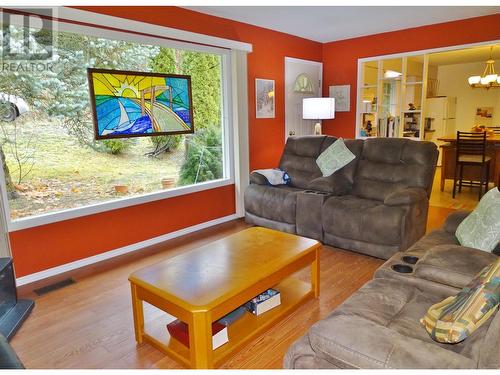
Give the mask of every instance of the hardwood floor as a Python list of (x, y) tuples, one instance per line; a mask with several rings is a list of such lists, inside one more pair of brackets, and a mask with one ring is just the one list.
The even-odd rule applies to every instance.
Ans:
[(451, 212), (455, 211), (454, 209), (448, 208), (443, 207), (429, 206), (428, 220), (427, 222), (426, 231), (429, 232), (433, 230), (438, 229), (442, 226), (446, 218)]
[[(452, 209), (458, 209), (473, 210), (476, 206), (478, 202), (478, 188), (463, 187), (461, 194), (457, 192), (456, 199), (452, 197), (453, 180), (446, 180), (443, 193), (440, 190), (440, 183), (441, 169), (439, 166), (436, 170), (436, 174), (433, 183), (432, 193), (430, 199), (430, 206), (449, 208)], [(490, 183), (489, 188), (494, 187)]]
[[(20, 296), (34, 298), (36, 303), (34, 311), (11, 341), (12, 345), (27, 368), (180, 368), (179, 364), (165, 356), (148, 344), (136, 345), (134, 337), (129, 284), (127, 280), (129, 274), (133, 271), (243, 229), (247, 226), (243, 221), (238, 220), (169, 241), (161, 246), (151, 247), (137, 254), (128, 255), (57, 278), (72, 276), (77, 283), (38, 297), (31, 291), (35, 286), (31, 285), (20, 290)], [(372, 277), (373, 273), (384, 261), (348, 251), (323, 246), (321, 250), (321, 295), (319, 300), (310, 301), (271, 329), (254, 340), (222, 366), (226, 368), (281, 368), (284, 354), (291, 343), (304, 334), (313, 323), (326, 316), (335, 308)], [(150, 305), (145, 308), (146, 324), (154, 329), (164, 330), (166, 315)], [(428, 230), (441, 226), (446, 216), (453, 209), (441, 207), (430, 207)], [(308, 269), (298, 273), (298, 277), (308, 281), (310, 274)]]

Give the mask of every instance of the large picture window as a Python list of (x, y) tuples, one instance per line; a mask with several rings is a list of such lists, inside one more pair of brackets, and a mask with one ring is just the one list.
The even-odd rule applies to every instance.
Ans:
[[(88, 35), (60, 30), (54, 31), (55, 43), (50, 69), (1, 69), (0, 78), (0, 153), (4, 162), (3, 168), (11, 221), (15, 221), (101, 203), (132, 198), (229, 178), (229, 169), (225, 162), (228, 138), (224, 124), (226, 100), (224, 93), (224, 54), (206, 48), (199, 50), (172, 48), (165, 44), (147, 44), (148, 38), (144, 38), (144, 43)], [(195, 127), (194, 134), (109, 139), (99, 140), (95, 138), (86, 68), (110, 69), (183, 75), (190, 77), (192, 88), (192, 104)], [(21, 26), (9, 25), (10, 45), (22, 42), (24, 31)], [(134, 90), (133, 83), (126, 81), (122, 90)], [(43, 36), (43, 30), (38, 32), (38, 37)]]

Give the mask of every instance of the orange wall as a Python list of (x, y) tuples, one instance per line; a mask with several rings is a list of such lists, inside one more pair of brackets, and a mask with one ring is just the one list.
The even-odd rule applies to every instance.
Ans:
[(235, 212), (234, 185), (229, 185), (223, 187), (115, 210), (17, 231), (11, 233), (10, 238), (17, 278), (29, 274), (108, 251), (191, 226), (218, 218), (230, 215)]
[[(14, 232), (10, 236), (17, 277), (22, 276), (114, 249), (210, 220), (235, 213), (234, 187), (230, 186), (111, 211)], [(321, 61), (321, 44), (285, 34), (237, 22), (230, 21), (175, 7), (125, 7), (81, 7), (81, 9), (225, 38), (247, 42), (253, 44), (253, 51), (248, 57), (250, 169), (277, 166), (284, 142), (284, 56)], [(257, 119), (255, 115), (255, 81), (256, 77), (276, 80), (276, 119)]]
[(357, 81), (357, 59), (367, 57), (457, 45), (500, 39), (500, 14), (462, 20), (379, 34), (323, 44), (323, 95), (328, 97), (328, 86), (333, 85), (351, 84), (350, 96), (351, 112), (337, 112), (334, 120), (324, 121), (324, 133), (350, 138), (355, 137)]

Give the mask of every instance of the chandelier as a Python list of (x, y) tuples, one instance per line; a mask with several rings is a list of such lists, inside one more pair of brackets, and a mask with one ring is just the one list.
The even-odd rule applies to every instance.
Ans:
[(494, 64), (495, 62), (492, 58), (492, 53), (493, 47), (491, 47), (490, 52), (490, 58), (486, 62), (486, 66), (482, 76), (476, 75), (478, 76), (472, 76), (468, 78), (469, 85), (473, 88), (484, 88), (488, 89), (492, 87), (500, 87), (500, 76), (495, 73), (495, 69)]

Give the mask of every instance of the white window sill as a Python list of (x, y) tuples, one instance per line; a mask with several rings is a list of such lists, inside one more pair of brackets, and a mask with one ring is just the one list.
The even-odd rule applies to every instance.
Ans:
[(113, 210), (166, 199), (178, 196), (184, 195), (234, 184), (233, 178), (226, 178), (172, 189), (139, 195), (84, 206), (80, 207), (63, 210), (9, 221), (8, 227), (9, 232), (35, 227), (76, 218)]

